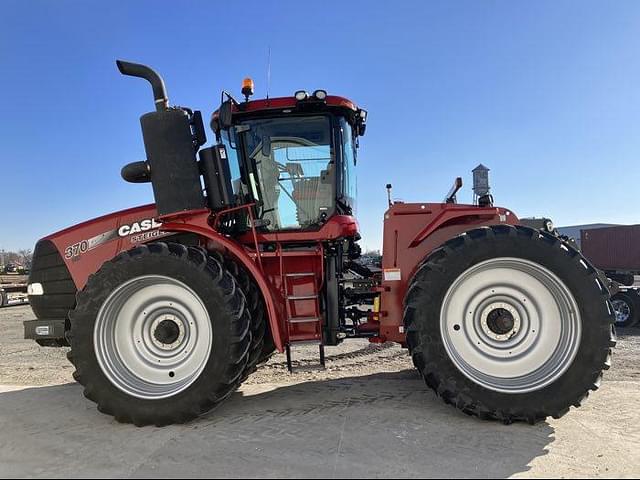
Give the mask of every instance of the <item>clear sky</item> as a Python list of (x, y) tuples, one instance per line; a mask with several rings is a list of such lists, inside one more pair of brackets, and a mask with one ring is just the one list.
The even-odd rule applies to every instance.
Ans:
[(113, 61), (118, 58), (147, 63), (163, 74), (172, 102), (203, 110), (207, 117), (217, 106), (222, 88), (239, 93), (242, 77), (249, 75), (256, 80), (256, 97), (265, 96), (268, 45), (272, 52), (271, 96), (289, 95), (298, 89), (322, 89), (351, 98), (370, 113), (359, 157), (359, 215), (365, 247), (379, 247), (386, 200), (385, 183), (394, 183), (394, 197), (407, 201), (440, 201), (457, 175), (465, 176), (466, 184), (459, 200), (471, 201), (471, 169), (481, 162), (490, 167), (495, 200), (522, 216), (547, 215), (560, 224), (600, 222), (640, 223), (637, 201), (640, 175), (640, 1), (416, 1), (412, 2), (284, 1), (199, 2), (193, 1), (1, 1), (0, 6), (0, 91), (2, 95), (0, 123), (0, 249), (31, 248), (37, 238), (83, 220), (153, 200), (149, 186), (126, 184), (118, 175), (123, 164), (144, 158), (138, 116), (153, 108), (147, 84), (120, 76)]

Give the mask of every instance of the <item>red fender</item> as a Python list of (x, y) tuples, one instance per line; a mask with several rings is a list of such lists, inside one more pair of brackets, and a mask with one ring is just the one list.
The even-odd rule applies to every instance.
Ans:
[(245, 268), (253, 277), (261, 292), (264, 299), (271, 331), (276, 349), (280, 352), (284, 351), (281, 331), (279, 326), (277, 309), (268, 283), (259, 267), (242, 246), (212, 229), (208, 222), (210, 214), (209, 210), (197, 212), (192, 215), (183, 215), (178, 219), (168, 219), (162, 218), (163, 224), (162, 231), (188, 232), (196, 234), (226, 248)]
[(498, 216), (505, 216), (506, 210), (496, 207), (480, 208), (476, 206), (456, 205), (450, 205), (445, 204), (439, 214), (418, 233), (410, 244), (408, 248), (414, 248), (422, 242), (434, 232), (443, 226), (456, 223), (458, 221), (467, 217), (492, 219)]

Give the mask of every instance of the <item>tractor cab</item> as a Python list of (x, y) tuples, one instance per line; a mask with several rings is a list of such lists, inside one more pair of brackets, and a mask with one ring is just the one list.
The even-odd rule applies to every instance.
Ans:
[(358, 139), (365, 131), (366, 111), (357, 108), (351, 101), (341, 97), (329, 96), (322, 90), (317, 90), (311, 95), (304, 91), (296, 92), (295, 96), (253, 101), (238, 102), (229, 95), (212, 117), (211, 126), (217, 138), (225, 147), (229, 163), (234, 203), (241, 204), (255, 203), (255, 225), (264, 232), (319, 230), (334, 215), (353, 215), (356, 205), (356, 168)]

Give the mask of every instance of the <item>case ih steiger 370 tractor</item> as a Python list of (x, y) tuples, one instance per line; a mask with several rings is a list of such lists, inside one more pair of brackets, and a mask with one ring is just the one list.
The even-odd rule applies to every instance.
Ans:
[(534, 422), (563, 415), (598, 387), (614, 345), (613, 312), (604, 278), (576, 249), (549, 231), (525, 227), (511, 210), (494, 206), (491, 195), (482, 195), (474, 205), (457, 204), (454, 190), (443, 203), (390, 203), (384, 217), (382, 273), (375, 274), (358, 262), (360, 234), (354, 214), (356, 161), (359, 137), (365, 133), (366, 112), (347, 99), (318, 90), (311, 94), (301, 91), (290, 97), (250, 101), (254, 86), (248, 78), (244, 83), (242, 103), (223, 91), (223, 101), (210, 122), (217, 142), (207, 149), (201, 113), (169, 104), (163, 80), (147, 66), (117, 61), (121, 73), (150, 81), (156, 109), (140, 117), (147, 159), (124, 166), (122, 175), (127, 182), (151, 182), (156, 203), (115, 213), (55, 233), (37, 242), (29, 286), (30, 300), (37, 319), (25, 324), (26, 336), (46, 345), (71, 345), (69, 358), (76, 368), (75, 377), (100, 410), (125, 423), (163, 425), (191, 420), (224, 400), (275, 351), (286, 352), (289, 366), (297, 344), (317, 343), (320, 363), (324, 364), (324, 348), (352, 338), (368, 338), (373, 342), (396, 342), (407, 348), (419, 373), (440, 398), (468, 414), (489, 420)]

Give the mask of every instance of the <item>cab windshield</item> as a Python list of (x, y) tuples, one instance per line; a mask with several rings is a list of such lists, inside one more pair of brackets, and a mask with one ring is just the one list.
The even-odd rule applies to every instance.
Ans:
[(240, 134), (244, 152), (257, 174), (257, 179), (251, 174), (249, 187), (262, 203), (258, 213), (268, 230), (303, 229), (318, 224), (333, 211), (335, 202), (335, 164), (332, 143), (331, 118), (325, 114), (316, 116), (297, 116), (249, 120), (241, 123)]

